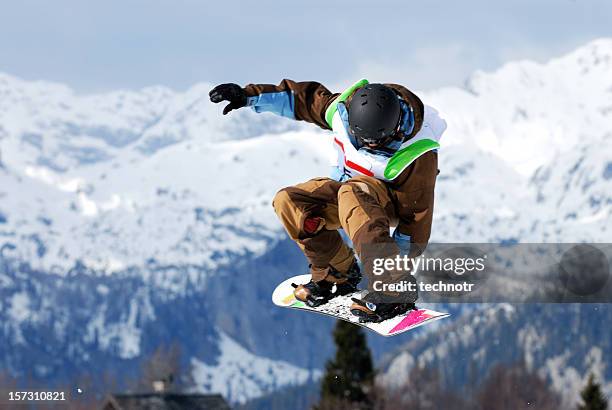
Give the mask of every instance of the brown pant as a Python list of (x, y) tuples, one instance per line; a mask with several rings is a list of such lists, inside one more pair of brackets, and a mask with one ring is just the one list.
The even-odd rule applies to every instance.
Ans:
[[(364, 264), (364, 248), (369, 244), (382, 245), (392, 253), (399, 251), (390, 235), (390, 227), (397, 224), (397, 215), (389, 191), (383, 182), (373, 177), (360, 176), (343, 183), (327, 178), (318, 178), (280, 190), (273, 200), (274, 209), (289, 235), (300, 247), (313, 267), (322, 269), (331, 266), (341, 272), (346, 272), (354, 261), (353, 252), (342, 239), (338, 231), (342, 227), (353, 243), (354, 248)], [(313, 281), (322, 280), (323, 278), (315, 278), (313, 272)]]

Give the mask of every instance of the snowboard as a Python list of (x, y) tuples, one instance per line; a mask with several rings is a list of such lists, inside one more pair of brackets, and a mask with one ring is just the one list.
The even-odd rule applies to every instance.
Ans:
[(309, 311), (329, 316), (349, 322), (366, 328), (386, 337), (395, 336), (414, 329), (418, 327), (450, 316), (450, 314), (427, 309), (420, 308), (405, 313), (378, 323), (371, 322), (361, 323), (358, 317), (353, 315), (350, 311), (350, 307), (352, 303), (351, 297), (360, 298), (363, 291), (358, 291), (348, 295), (335, 297), (328, 302), (316, 308), (311, 307), (295, 298), (293, 294), (294, 289), (292, 283), (297, 285), (307, 283), (310, 279), (309, 273), (288, 278), (277, 286), (272, 295), (273, 303), (278, 306)]

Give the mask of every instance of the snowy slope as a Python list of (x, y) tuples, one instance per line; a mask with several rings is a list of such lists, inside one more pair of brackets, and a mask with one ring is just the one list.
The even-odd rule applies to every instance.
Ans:
[[(263, 137), (241, 142), (228, 141), (213, 144), (202, 139), (175, 145), (141, 159), (131, 159), (131, 153), (117, 154), (112, 164), (104, 163), (78, 167), (73, 172), (55, 173), (46, 167), (27, 165), (20, 173), (11, 161), (6, 161), (7, 171), (2, 176), (2, 204), (0, 209), (6, 220), (0, 229), (7, 241), (17, 246), (10, 254), (30, 262), (35, 267), (61, 273), (79, 260), (95, 269), (110, 272), (140, 265), (152, 258), (161, 264), (196, 264), (212, 269), (221, 263), (229, 263), (232, 257), (248, 252), (261, 253), (268, 242), (280, 234), (271, 209), (271, 198), (279, 188), (327, 170), (325, 146), (313, 138), (325, 139), (323, 135), (310, 135), (302, 132)], [(293, 167), (296, 162), (303, 164), (298, 168)], [(39, 247), (40, 242), (44, 243), (44, 251)]]
[(221, 352), (216, 365), (208, 365), (196, 359), (192, 363), (196, 391), (220, 393), (230, 401), (236, 403), (243, 403), (252, 398), (261, 396), (288, 385), (299, 385), (320, 377), (321, 371), (310, 372), (285, 362), (274, 361), (255, 356), (242, 347), (226, 335), (221, 334), (220, 341), (220, 348)]
[(541, 237), (545, 241), (572, 242), (576, 237), (586, 241), (599, 242), (612, 242), (612, 160), (612, 132), (608, 130), (602, 138), (591, 144), (580, 144), (570, 151), (556, 157), (548, 164), (538, 169), (531, 179), (529, 187), (536, 189), (540, 219), (534, 223), (533, 237)]

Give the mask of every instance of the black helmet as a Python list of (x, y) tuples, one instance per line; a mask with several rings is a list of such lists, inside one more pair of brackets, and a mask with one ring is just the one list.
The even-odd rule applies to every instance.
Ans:
[(395, 134), (400, 120), (401, 112), (400, 104), (397, 96), (393, 90), (381, 84), (369, 84), (356, 90), (348, 106), (348, 117), (350, 132), (358, 139), (367, 143), (379, 143), (384, 139), (389, 137)]

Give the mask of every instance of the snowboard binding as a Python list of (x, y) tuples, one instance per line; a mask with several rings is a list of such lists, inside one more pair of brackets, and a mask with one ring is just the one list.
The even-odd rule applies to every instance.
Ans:
[(405, 313), (411, 310), (417, 310), (416, 305), (412, 303), (405, 302), (401, 303), (394, 303), (387, 301), (380, 300), (376, 291), (368, 294), (362, 299), (351, 298), (353, 304), (350, 309), (351, 313), (359, 318), (359, 323), (366, 323), (370, 322), (379, 323)]
[(308, 283), (299, 285), (292, 283), (291, 285), (294, 289), (294, 294), (295, 298), (305, 303), (310, 307), (314, 308), (322, 305), (326, 303), (334, 297), (348, 295), (358, 290), (357, 287), (362, 278), (361, 272), (358, 264), (355, 261), (347, 273), (343, 274), (339, 272), (332, 267), (329, 267), (329, 275), (343, 282), (337, 282), (325, 280), (315, 282), (311, 279)]

